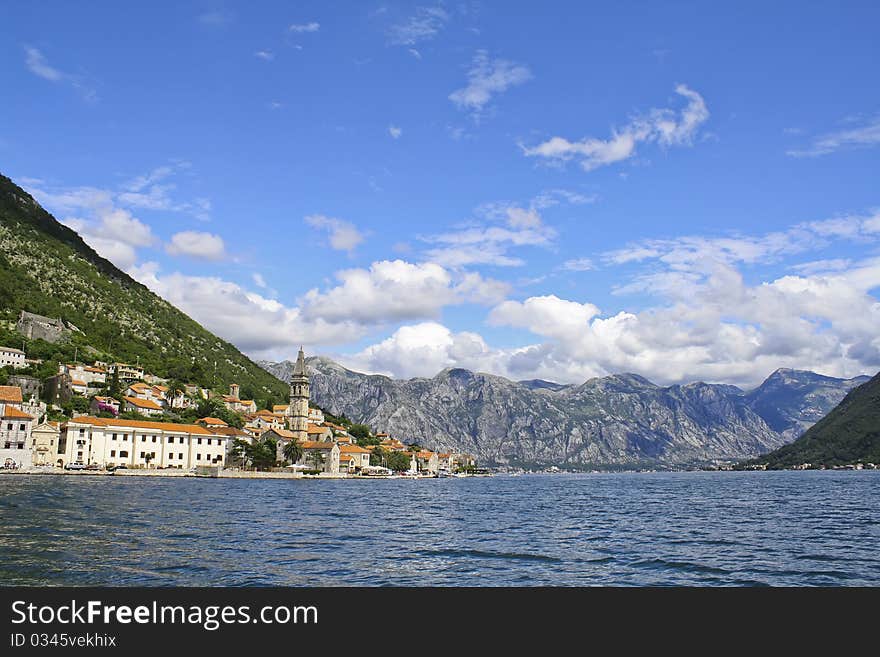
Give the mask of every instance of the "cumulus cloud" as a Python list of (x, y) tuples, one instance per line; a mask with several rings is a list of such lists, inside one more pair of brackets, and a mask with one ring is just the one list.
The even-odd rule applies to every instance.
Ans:
[(28, 191), (44, 206), (62, 214), (61, 222), (74, 230), (100, 255), (122, 269), (126, 269), (136, 263), (138, 247), (147, 247), (155, 244), (155, 237), (148, 225), (133, 215), (129, 210), (119, 207), (115, 202), (113, 194), (97, 188), (83, 187), (57, 191), (47, 191), (43, 188), (29, 187)]
[(522, 146), (524, 154), (530, 157), (540, 157), (550, 161), (565, 162), (576, 158), (586, 172), (598, 168), (626, 160), (635, 155), (637, 146), (641, 143), (654, 143), (665, 147), (690, 145), (702, 124), (709, 118), (709, 112), (701, 95), (684, 85), (677, 85), (675, 92), (687, 100), (687, 106), (677, 115), (672, 109), (652, 109), (647, 114), (634, 119), (622, 128), (613, 130), (611, 137), (604, 139), (588, 137), (578, 141), (571, 141), (563, 137), (555, 136), (533, 147)]
[(403, 132), (401, 128), (397, 126), (391, 125), (388, 128), (388, 132), (391, 137), (396, 140), (401, 137)]
[(390, 337), (353, 355), (340, 357), (342, 363), (353, 370), (404, 378), (433, 376), (442, 369), (450, 367), (466, 367), (473, 370), (496, 369), (494, 361), (495, 355), (479, 334), (471, 332), (454, 333), (441, 324), (434, 322), (425, 322), (417, 324), (404, 326), (395, 331)]
[(392, 45), (413, 46), (420, 42), (433, 39), (446, 25), (450, 18), (447, 11), (438, 5), (431, 7), (419, 7), (412, 15), (390, 27), (387, 33), (388, 39)]
[(259, 50), (254, 53), (254, 56), (265, 61), (273, 61), (275, 57), (274, 53), (268, 50)]
[(244, 351), (255, 354), (292, 349), (300, 344), (317, 345), (344, 343), (361, 338), (365, 332), (364, 327), (350, 321), (328, 322), (320, 318), (304, 319), (299, 308), (286, 306), (278, 301), (247, 290), (236, 284), (217, 277), (184, 275), (178, 272), (162, 274), (158, 265), (152, 261), (128, 270), (132, 276), (160, 296), (189, 315), (212, 332), (231, 342)]
[(346, 251), (350, 253), (365, 239), (365, 234), (358, 230), (353, 223), (339, 219), (317, 214), (305, 217), (306, 223), (317, 229), (328, 231), (330, 246), (336, 250)]
[(486, 50), (479, 50), (475, 56), (467, 74), (468, 82), (466, 86), (451, 93), (448, 98), (460, 109), (470, 111), (475, 119), (479, 119), (484, 109), (495, 95), (502, 93), (512, 86), (519, 85), (531, 79), (532, 75), (530, 70), (526, 66), (502, 59), (491, 59)]
[(506, 284), (471, 273), (456, 275), (435, 263), (415, 264), (400, 260), (374, 262), (368, 270), (360, 268), (343, 270), (335, 273), (339, 284), (326, 291), (312, 289), (300, 300), (305, 316), (330, 321), (350, 320), (366, 324), (392, 323), (405, 320), (437, 318), (444, 306), (465, 303), (492, 304), (505, 297), (509, 289)]
[(868, 148), (880, 145), (880, 114), (870, 119), (863, 121), (856, 125), (815, 137), (810, 145), (805, 148), (788, 150), (787, 154), (793, 157), (817, 157), (843, 150), (849, 150), (861, 148)]
[[(174, 186), (169, 182), (170, 178), (189, 168), (189, 163), (178, 162), (159, 167), (128, 180), (117, 190), (85, 186), (77, 187), (53, 187), (39, 180), (22, 181), (30, 193), (45, 207), (59, 217), (61, 221), (78, 232), (82, 238), (100, 254), (122, 269), (127, 270), (137, 262), (138, 248), (154, 246), (157, 242), (149, 225), (133, 213), (142, 210), (162, 210), (186, 213), (199, 218), (206, 218), (210, 208), (210, 200), (198, 198), (192, 201), (176, 201), (169, 195)], [(171, 243), (170, 250), (182, 252), (185, 245)], [(213, 246), (216, 255), (217, 236), (207, 242)]]
[(225, 245), (223, 239), (218, 235), (205, 232), (193, 231), (183, 231), (173, 235), (170, 241), (166, 246), (166, 252), (171, 255), (180, 256), (188, 256), (208, 260), (220, 260), (226, 257)]
[(491, 306), (503, 300), (509, 288), (504, 284), (472, 273), (454, 275), (437, 265), (408, 263), (398, 260), (377, 262), (368, 269), (351, 269), (336, 273), (338, 284), (324, 290), (312, 289), (292, 307), (265, 295), (272, 294), (259, 274), (252, 275), (256, 285), (265, 290), (261, 293), (252, 292), (235, 283), (211, 276), (188, 276), (178, 272), (162, 274), (158, 265), (152, 262), (128, 268), (131, 275), (213, 332), (251, 354), (283, 354), (285, 349), (302, 344), (317, 346), (345, 344), (361, 339), (371, 331), (407, 320), (421, 320), (438, 317), (444, 305), (475, 303)]

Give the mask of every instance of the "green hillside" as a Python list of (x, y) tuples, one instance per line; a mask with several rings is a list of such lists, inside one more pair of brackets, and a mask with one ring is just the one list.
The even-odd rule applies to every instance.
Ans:
[(880, 373), (869, 381), (851, 391), (837, 407), (794, 442), (764, 456), (751, 463), (767, 463), (769, 469), (785, 468), (808, 463), (815, 467), (853, 464), (858, 462), (880, 464)]
[[(24, 344), (28, 357), (45, 359), (44, 374), (59, 360), (71, 361), (76, 354), (80, 361), (104, 360), (139, 363), (149, 372), (165, 378), (194, 383), (217, 390), (224, 390), (232, 381), (241, 384), (241, 398), (253, 398), (260, 402), (279, 403), (288, 397), (287, 386), (259, 367), (230, 344), (207, 331), (197, 323), (97, 254), (72, 230), (58, 222), (27, 193), (7, 178), (0, 175), (0, 340), (0, 345), (22, 348)], [(21, 310), (62, 319), (78, 328), (64, 344), (50, 344), (41, 340), (27, 341), (13, 329)]]

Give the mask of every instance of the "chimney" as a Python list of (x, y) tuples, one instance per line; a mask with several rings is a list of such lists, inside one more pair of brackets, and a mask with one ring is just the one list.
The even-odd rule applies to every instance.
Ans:
[(231, 397), (238, 399), (239, 397), (239, 385), (234, 383), (230, 384), (229, 393)]

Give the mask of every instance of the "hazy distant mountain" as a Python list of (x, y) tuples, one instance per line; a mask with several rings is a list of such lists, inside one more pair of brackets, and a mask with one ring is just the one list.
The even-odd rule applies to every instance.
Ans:
[(769, 468), (782, 468), (809, 463), (816, 467), (821, 465), (830, 466), (852, 464), (858, 462), (880, 464), (880, 373), (867, 382), (848, 393), (841, 403), (794, 442), (761, 458), (760, 462), (767, 463)]
[(829, 377), (806, 371), (787, 369), (779, 369), (768, 377), (760, 386), (747, 394), (748, 405), (758, 413), (773, 430), (783, 434), (787, 442), (791, 442), (824, 416), (840, 402), (844, 395), (853, 388), (870, 380), (868, 375), (845, 380)]
[[(385, 376), (355, 373), (326, 358), (308, 358), (312, 381), (312, 399), (333, 414), (342, 414), (406, 441), (414, 441), (433, 448), (469, 451), (486, 463), (526, 465), (555, 465), (583, 468), (633, 467), (672, 467), (721, 460), (737, 460), (766, 453), (785, 444), (841, 400), (862, 379), (845, 380), (786, 370), (775, 372), (763, 385), (748, 393), (734, 386), (699, 383), (662, 387), (632, 373), (592, 379), (581, 385), (563, 385), (537, 380), (516, 382), (497, 376), (449, 368), (430, 378), (395, 380)], [(289, 377), (291, 362), (260, 364), (283, 381)]]

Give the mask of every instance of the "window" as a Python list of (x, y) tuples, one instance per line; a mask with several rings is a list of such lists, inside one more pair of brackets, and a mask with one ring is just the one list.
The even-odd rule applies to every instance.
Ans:
[(126, 442), (127, 442), (127, 438), (128, 438), (127, 434), (123, 434), (122, 436), (122, 440)]
[(197, 460), (201, 460), (201, 454), (199, 453), (197, 453), (196, 458)]
[(25, 431), (25, 424), (20, 424), (20, 431)]
[(182, 436), (179, 439), (179, 441), (182, 445), (184, 442), (184, 437)]
[(174, 437), (172, 436), (168, 438), (168, 442), (169, 444), (173, 443), (174, 439)]
[(145, 452), (141, 451), (143, 452), (140, 452), (140, 458), (143, 459), (145, 458)]
[(110, 453), (110, 457), (113, 458), (114, 458), (116, 454), (115, 450), (111, 450)]
[(198, 439), (197, 440), (197, 444), (200, 445), (202, 444), (202, 439), (200, 438)]
[(179, 453), (179, 459), (181, 459), (181, 461), (184, 457), (183, 453)]
[(119, 454), (120, 458), (127, 458), (128, 456), (128, 451), (120, 451)]
[(8, 431), (12, 431), (13, 429), (13, 425), (12, 423), (8, 423), (7, 428)]
[(141, 442), (146, 442), (147, 437), (145, 436), (147, 435), (142, 435), (141, 440)]
[(152, 438), (152, 442), (155, 443), (157, 442), (157, 436), (153, 435)]

